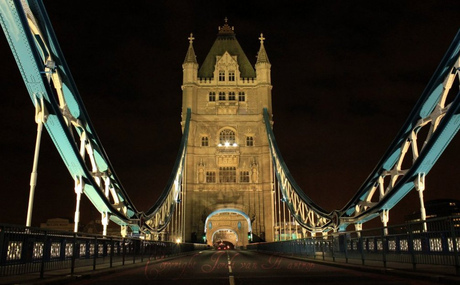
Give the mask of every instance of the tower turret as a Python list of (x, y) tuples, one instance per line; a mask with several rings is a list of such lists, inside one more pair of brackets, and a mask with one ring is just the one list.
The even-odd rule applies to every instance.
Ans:
[(260, 48), (257, 57), (257, 61), (255, 65), (257, 79), (260, 84), (271, 84), (271, 65), (268, 58), (264, 45), (264, 43), (265, 37), (264, 39), (262, 32), (259, 38), (260, 42)]
[(193, 46), (193, 42), (194, 38), (192, 32), (189, 38), (189, 46), (183, 65), (182, 63), (183, 71), (183, 81), (182, 88), (183, 92), (182, 105), (183, 103), (182, 110), (182, 115), (186, 114), (187, 108), (193, 108), (192, 103), (193, 105), (193, 101), (195, 90), (196, 90), (195, 86), (197, 81), (198, 71), (198, 66), (199, 66), (197, 62), (196, 57)]
[(264, 107), (266, 107), (271, 114), (272, 108), (271, 91), (272, 87), (271, 82), (271, 65), (268, 58), (264, 45), (264, 38), (262, 32), (259, 38), (260, 42), (260, 48), (257, 57), (257, 61), (255, 65), (257, 82), (258, 83), (259, 91), (261, 95), (261, 101)]

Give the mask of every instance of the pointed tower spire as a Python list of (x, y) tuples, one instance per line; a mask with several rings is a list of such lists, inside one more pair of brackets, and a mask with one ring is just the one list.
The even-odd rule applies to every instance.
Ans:
[[(186, 114), (188, 108), (192, 108), (193, 97), (193, 93), (194, 87), (198, 79), (197, 75), (199, 66), (197, 62), (195, 53), (193, 47), (193, 42), (194, 38), (192, 32), (188, 38), (189, 40), (189, 47), (183, 65), (182, 63), (183, 73), (183, 83), (182, 87), (183, 91), (183, 107), (182, 114)], [(182, 117), (185, 118), (185, 115)]]
[(260, 48), (257, 56), (257, 60), (256, 64), (259, 63), (270, 63), (268, 57), (268, 56), (264, 47), (264, 42), (265, 38), (263, 37), (263, 33), (261, 33), (259, 38), (260, 42)]
[(184, 63), (197, 63), (196, 57), (193, 46), (193, 41), (195, 38), (194, 39), (193, 34), (192, 32), (188, 38), (189, 40), (189, 47), (185, 58)]
[(270, 72), (271, 66), (264, 46), (264, 42), (265, 38), (264, 39), (262, 32), (259, 38), (260, 42), (260, 48), (257, 57), (257, 61), (255, 65), (257, 79), (260, 84), (266, 84), (270, 85), (271, 83), (271, 70)]

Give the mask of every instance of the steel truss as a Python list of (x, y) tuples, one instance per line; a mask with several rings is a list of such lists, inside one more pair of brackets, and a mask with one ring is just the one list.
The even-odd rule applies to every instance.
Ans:
[(133, 232), (143, 231), (149, 233), (162, 232), (174, 212), (179, 212), (175, 206), (180, 200), (181, 180), (185, 156), (185, 148), (188, 135), (188, 123), (190, 119), (190, 110), (188, 111), (186, 125), (180, 149), (173, 174), (163, 194), (151, 209), (145, 213), (138, 211), (130, 199), (117, 176), (90, 120), (59, 45), (42, 2), (38, 0), (9, 0), (0, 2), (0, 22), (16, 61), (31, 99), (35, 107), (37, 124), (44, 124), (74, 181), (76, 197), (75, 230), (78, 229), (80, 199), (82, 194), (86, 195), (102, 216), (102, 220), (105, 230), (109, 219), (120, 225), (125, 231), (129, 225)]
[(460, 126), (459, 107), (460, 109), (459, 79), (460, 33), (457, 33), (452, 43), (409, 117), (383, 157), (358, 191), (342, 209), (331, 212), (327, 212), (314, 203), (297, 184), (290, 174), (277, 146), (271, 126), (268, 111), (264, 109), (264, 118), (276, 176), (283, 197), (282, 200), (286, 205), (291, 214), (300, 225), (312, 233), (344, 230), (350, 224), (354, 224), (358, 230), (362, 228), (362, 224), (380, 215), (382, 221), (385, 227), (389, 220), (389, 210), (394, 206), (415, 187), (419, 193), (421, 202), (422, 220), (424, 216), (423, 193), (426, 176), (457, 132)]

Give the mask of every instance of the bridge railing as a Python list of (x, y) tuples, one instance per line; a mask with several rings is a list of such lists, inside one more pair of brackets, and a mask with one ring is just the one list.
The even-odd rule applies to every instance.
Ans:
[(425, 222), (415, 222), (381, 228), (358, 231), (341, 232), (320, 236), (280, 242), (251, 244), (246, 248), (278, 254), (286, 254), (295, 256), (328, 261), (380, 266), (391, 268), (404, 268), (415, 270), (422, 268), (426, 269), (426, 265), (440, 266), (447, 267), (449, 272), (460, 275), (460, 216), (429, 219)]
[(134, 238), (113, 237), (80, 233), (76, 233), (35, 228), (0, 224), (0, 277), (5, 276), (40, 272), (40, 278), (48, 271), (62, 269), (69, 269), (68, 273), (73, 274), (75, 269), (81, 267), (90, 267), (94, 270), (99, 267), (111, 267), (132, 264), (146, 260), (154, 260), (194, 250), (205, 249), (206, 245), (202, 244), (180, 243), (157, 241), (151, 241)]

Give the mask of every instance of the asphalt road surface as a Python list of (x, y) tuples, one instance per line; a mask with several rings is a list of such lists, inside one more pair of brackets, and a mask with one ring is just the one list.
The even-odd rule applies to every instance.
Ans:
[(323, 284), (370, 284), (374, 285), (385, 284), (396, 284), (419, 285), (438, 284), (427, 280), (419, 280), (389, 275), (385, 275), (348, 269), (291, 259), (273, 255), (262, 254), (250, 251), (219, 251), (209, 250), (178, 258), (153, 261), (141, 267), (123, 270), (107, 275), (95, 276), (85, 280), (79, 280), (78, 284), (178, 284), (190, 284), (194, 285), (207, 284), (223, 284), (227, 285), (258, 284), (268, 285), (273, 284), (281, 285), (292, 284)]

